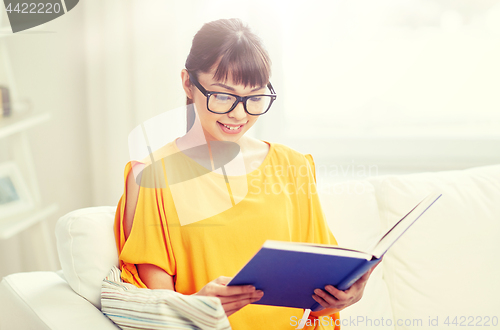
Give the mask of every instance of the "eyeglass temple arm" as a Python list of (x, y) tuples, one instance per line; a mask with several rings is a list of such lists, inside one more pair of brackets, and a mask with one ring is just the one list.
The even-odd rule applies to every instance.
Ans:
[(208, 91), (202, 86), (192, 74), (192, 73), (188, 71), (189, 77), (191, 82), (206, 96), (207, 96)]
[(267, 86), (271, 92), (273, 95), (274, 93), (275, 98), (277, 96), (275, 91), (270, 81)]

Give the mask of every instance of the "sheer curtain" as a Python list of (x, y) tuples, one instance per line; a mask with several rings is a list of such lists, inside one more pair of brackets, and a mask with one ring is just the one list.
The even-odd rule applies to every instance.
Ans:
[(379, 169), (378, 173), (453, 169), (500, 162), (500, 61), (500, 1), (451, 1), (421, 0), (403, 1), (388, 0), (378, 1), (360, 0), (356, 1), (333, 1), (317, 7), (314, 1), (300, 6), (289, 5), (281, 18), (283, 34), (283, 80), (282, 93), (284, 122), (279, 131), (274, 131), (276, 138), (305, 152), (311, 152), (324, 166), (341, 167), (347, 172), (355, 166), (367, 169), (373, 165)]
[(500, 162), (500, 100), (497, 95), (500, 88), (500, 2), (496, 0), (476, 2), (462, 1), (415, 0), (402, 2), (394, 0), (372, 1), (311, 1), (306, 3), (290, 1), (205, 1), (197, 0), (182, 2), (151, 0), (146, 2), (107, 0), (82, 2), (86, 16), (87, 79), (94, 203), (114, 205), (123, 191), (123, 166), (128, 161), (127, 136), (134, 127), (157, 114), (184, 105), (185, 99), (180, 82), (180, 75), (194, 35), (203, 23), (220, 18), (240, 17), (263, 39), (273, 61), (272, 81), (279, 98), (269, 113), (259, 119), (251, 134), (263, 140), (282, 142), (314, 157), (319, 164), (347, 172), (357, 166), (378, 168), (378, 172), (449, 169)]

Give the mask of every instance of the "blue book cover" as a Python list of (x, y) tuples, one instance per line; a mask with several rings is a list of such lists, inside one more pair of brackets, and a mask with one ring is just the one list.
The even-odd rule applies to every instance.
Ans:
[(335, 246), (307, 243), (299, 243), (268, 240), (255, 255), (238, 273), (227, 285), (254, 285), (256, 289), (264, 291), (264, 296), (253, 304), (269, 305), (309, 309), (313, 311), (323, 309), (312, 297), (316, 288), (323, 288), (329, 284), (341, 290), (346, 290), (381, 259), (386, 252), (401, 236), (442, 194), (432, 193), (415, 206), (412, 210), (381, 236), (369, 253)]

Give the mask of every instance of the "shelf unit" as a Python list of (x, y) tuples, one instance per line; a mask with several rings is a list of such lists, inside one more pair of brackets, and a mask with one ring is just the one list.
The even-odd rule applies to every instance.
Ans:
[(9, 117), (0, 119), (0, 139), (15, 134), (48, 120), (51, 116), (47, 113), (31, 113), (14, 113)]
[(58, 210), (58, 203), (46, 204), (42, 202), (28, 137), (27, 130), (49, 120), (51, 114), (23, 109), (19, 98), (6, 43), (7, 37), (14, 35), (9, 27), (0, 27), (0, 65), (4, 65), (7, 85), (10, 91), (12, 103), (12, 112), (10, 116), (5, 118), (0, 118), (0, 139), (8, 139), (8, 147), (13, 160), (19, 168), (22, 175), (26, 182), (33, 201), (33, 207), (8, 217), (0, 217), (0, 240), (8, 239), (29, 229), (30, 241), (40, 242), (43, 247), (33, 245), (33, 254), (39, 264), (40, 268), (50, 267), (54, 271), (57, 266), (57, 261), (53, 252), (51, 235), (46, 220)]
[(45, 219), (49, 216), (55, 213), (58, 209), (57, 204), (53, 204), (43, 207), (39, 206), (27, 212), (21, 213), (6, 219), (8, 221), (0, 221), (0, 239), (7, 239), (36, 224)]

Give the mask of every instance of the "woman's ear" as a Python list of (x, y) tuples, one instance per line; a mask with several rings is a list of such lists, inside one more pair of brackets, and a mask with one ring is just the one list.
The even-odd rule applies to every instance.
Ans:
[(191, 83), (189, 77), (188, 71), (185, 69), (184, 68), (181, 72), (182, 85), (187, 97), (192, 100), (193, 98), (192, 84)]

